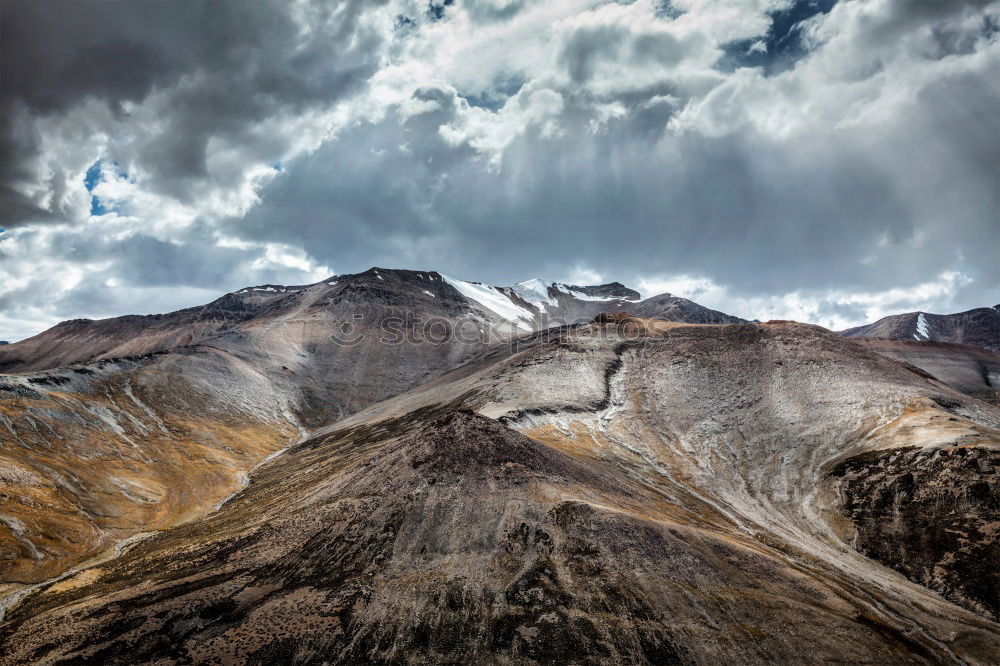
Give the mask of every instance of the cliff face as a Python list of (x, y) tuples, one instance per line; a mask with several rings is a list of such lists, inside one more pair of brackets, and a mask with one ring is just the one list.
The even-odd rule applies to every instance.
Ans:
[(862, 553), (899, 571), (911, 580), (938, 591), (948, 599), (995, 621), (1000, 620), (1000, 537), (996, 522), (1000, 512), (1000, 449), (969, 444), (937, 449), (906, 448), (867, 453), (841, 462), (831, 473), (844, 503), (844, 514), (852, 521), (855, 532), (853, 543)]
[[(540, 334), (489, 352), (457, 370), (324, 428), (253, 472), (248, 487), (210, 516), (145, 539), (117, 558), (26, 595), (0, 628), (5, 663), (132, 663), (136, 661), (355, 663), (359, 662), (830, 663), (991, 663), (1000, 649), (1000, 627), (990, 619), (989, 576), (977, 578), (970, 565), (996, 549), (990, 526), (1000, 412), (905, 366), (816, 327), (788, 323), (698, 326), (624, 318)], [(912, 525), (935, 525), (941, 510), (950, 518), (924, 538)], [(954, 530), (959, 558), (941, 557)], [(907, 548), (874, 549), (872, 544), (902, 538)]]

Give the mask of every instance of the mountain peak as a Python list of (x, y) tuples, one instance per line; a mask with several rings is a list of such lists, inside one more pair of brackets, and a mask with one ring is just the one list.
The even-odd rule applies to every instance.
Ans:
[(640, 293), (618, 282), (605, 283), (607, 284), (586, 286), (570, 285), (561, 285), (574, 292), (578, 292), (591, 297), (598, 297), (604, 299), (610, 299), (619, 298), (627, 300), (640, 300)]
[(1000, 305), (992, 308), (984, 307), (957, 313), (940, 315), (920, 311), (886, 316), (873, 323), (841, 331), (841, 335), (852, 338), (858, 337), (915, 340), (919, 342), (938, 342), (963, 344), (981, 348), (994, 353), (1000, 352), (1000, 323), (998, 319)]

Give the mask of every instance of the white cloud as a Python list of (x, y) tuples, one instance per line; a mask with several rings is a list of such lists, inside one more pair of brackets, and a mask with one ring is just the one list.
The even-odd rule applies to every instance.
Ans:
[(263, 254), (250, 262), (249, 267), (254, 270), (266, 270), (289, 273), (289, 272), (301, 274), (307, 283), (318, 282), (334, 274), (333, 270), (327, 266), (318, 264), (309, 257), (302, 249), (283, 244), (269, 243), (263, 245)]
[(576, 265), (558, 281), (565, 284), (586, 286), (587, 285), (596, 285), (605, 283), (605, 277), (600, 273), (580, 265)]
[(709, 278), (685, 275), (640, 278), (638, 285), (644, 299), (665, 292), (693, 300), (705, 306), (749, 319), (770, 320), (794, 320), (818, 324), (834, 330), (841, 330), (875, 321), (887, 315), (915, 311), (934, 311), (942, 307), (948, 310), (959, 290), (974, 282), (969, 276), (956, 271), (946, 271), (925, 282), (906, 288), (896, 288), (871, 292), (852, 292), (839, 289), (804, 291), (800, 290), (750, 297), (734, 294)]

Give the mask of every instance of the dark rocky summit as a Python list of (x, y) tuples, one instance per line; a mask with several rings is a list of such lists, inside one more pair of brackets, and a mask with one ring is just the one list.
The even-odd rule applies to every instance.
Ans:
[(639, 292), (633, 290), (618, 282), (613, 282), (604, 285), (588, 286), (567, 285), (570, 290), (579, 292), (593, 297), (608, 298), (606, 299), (619, 298), (629, 300), (641, 300)]
[(704, 307), (690, 300), (668, 294), (652, 297), (629, 308), (629, 312), (638, 316), (663, 319), (670, 321), (709, 324), (733, 324), (744, 323), (746, 320)]

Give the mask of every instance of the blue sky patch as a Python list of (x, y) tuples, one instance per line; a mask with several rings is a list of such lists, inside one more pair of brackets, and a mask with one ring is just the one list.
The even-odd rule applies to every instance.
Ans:
[(490, 88), (474, 95), (462, 95), (471, 106), (480, 107), (495, 112), (504, 106), (508, 98), (520, 91), (526, 80), (522, 75), (506, 75), (495, 80)]
[(663, 19), (672, 20), (681, 16), (684, 12), (673, 6), (670, 0), (661, 0), (655, 5), (656, 17)]
[[(90, 216), (98, 216), (117, 211), (116, 207), (107, 207), (98, 196), (93, 194), (94, 189), (102, 181), (102, 171), (103, 159), (99, 159), (85, 172), (84, 184), (88, 192), (91, 192), (91, 205)], [(119, 178), (134, 183), (134, 179), (130, 178), (127, 172), (123, 171), (117, 161), (111, 161), (110, 163)]]
[(101, 180), (102, 174), (102, 160), (99, 159), (88, 169), (85, 175), (84, 180), (85, 187), (91, 194), (91, 208), (90, 212), (91, 216), (98, 216), (106, 214), (108, 210), (102, 203), (99, 197), (93, 194), (93, 191)]
[[(819, 14), (828, 14), (835, 5), (838, 0), (797, 0), (787, 9), (774, 11), (769, 14), (772, 22), (768, 32), (760, 37), (732, 42), (724, 46), (724, 55), (715, 66), (719, 69), (729, 71), (745, 67), (761, 67), (768, 76), (786, 71), (794, 66), (795, 62), (805, 56), (807, 51), (802, 41), (801, 23)], [(763, 48), (755, 47), (759, 43)]]

